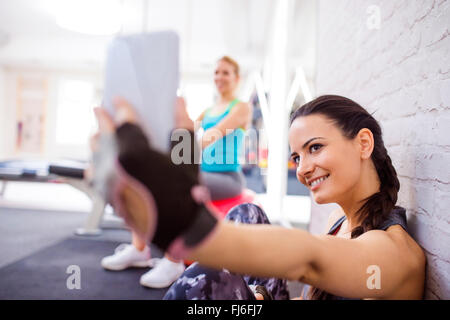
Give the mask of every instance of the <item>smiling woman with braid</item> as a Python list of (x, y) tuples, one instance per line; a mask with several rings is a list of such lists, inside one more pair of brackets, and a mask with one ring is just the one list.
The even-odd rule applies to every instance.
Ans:
[[(354, 270), (349, 263), (359, 261), (359, 264), (367, 269), (370, 265), (379, 266), (382, 288), (373, 288), (372, 296), (384, 298), (421, 298), (424, 284), (425, 258), (421, 249), (407, 233), (406, 217), (404, 209), (396, 205), (400, 184), (395, 170), (383, 142), (381, 128), (375, 119), (365, 110), (352, 100), (338, 96), (323, 96), (300, 108), (292, 115), (290, 135), (292, 158), (297, 164), (297, 178), (311, 189), (314, 198), (317, 203), (338, 203), (341, 208), (330, 215), (327, 228), (328, 234), (339, 238), (354, 239), (363, 243), (362, 251), (373, 247), (371, 254), (355, 250), (356, 256), (352, 258), (342, 255), (341, 259), (351, 259), (341, 265), (348, 268), (342, 272), (345, 277)], [(339, 298), (316, 286), (310, 288), (306, 298), (315, 299), (334, 299)], [(296, 136), (306, 136), (311, 137), (300, 147), (302, 141), (297, 141)], [(359, 297), (344, 290), (342, 296)], [(343, 280), (331, 279), (329, 285), (337, 284)], [(330, 131), (322, 138), (322, 131), (328, 127)], [(363, 278), (367, 279), (370, 275), (366, 273)]]
[[(328, 95), (320, 97), (299, 108), (292, 116), (289, 137), (292, 159), (297, 165), (297, 179), (310, 189), (312, 196), (318, 204), (336, 203), (341, 207), (330, 214), (325, 235), (313, 235), (306, 231), (265, 224), (237, 224), (231, 221), (218, 221), (208, 205), (195, 197), (191, 191), (199, 182), (194, 175), (187, 174), (190, 168), (173, 164), (170, 159), (157, 153), (148, 142), (139, 127), (129, 119), (119, 120), (116, 136), (119, 142), (119, 167), (127, 172), (132, 181), (141, 187), (134, 192), (143, 196), (132, 198), (121, 192), (114, 203), (127, 221), (154, 221), (149, 226), (135, 225), (147, 239), (175, 256), (198, 261), (203, 268), (198, 268), (197, 274), (188, 271), (168, 290), (167, 298), (205, 299), (219, 297), (223, 299), (255, 299), (254, 295), (245, 281), (239, 281), (240, 275), (296, 280), (310, 285), (302, 294), (302, 299), (421, 299), (423, 295), (426, 259), (422, 249), (407, 232), (405, 209), (397, 206), (397, 196), (400, 186), (394, 167), (384, 145), (380, 125), (364, 108), (348, 98)], [(228, 214), (241, 215), (265, 215), (256, 205), (244, 204), (231, 210)], [(158, 196), (175, 187), (176, 199)], [(144, 142), (139, 150), (130, 151), (126, 146), (135, 144), (139, 139)], [(378, 270), (376, 286), (370, 284), (371, 270)], [(148, 210), (130, 210), (146, 206), (132, 203), (148, 203)], [(159, 174), (164, 174), (165, 183), (156, 183)], [(136, 165), (153, 161), (154, 168)], [(133, 184), (126, 181), (121, 184), (133, 189)]]

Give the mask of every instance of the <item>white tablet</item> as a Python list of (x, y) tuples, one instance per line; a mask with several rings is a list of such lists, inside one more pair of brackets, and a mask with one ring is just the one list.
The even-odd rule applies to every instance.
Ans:
[(163, 31), (161, 32), (144, 33), (126, 36), (118, 36), (110, 44), (108, 50), (105, 71), (103, 105), (112, 115), (114, 111), (112, 101), (117, 96), (121, 96), (131, 103), (135, 108), (141, 120), (141, 124), (149, 136), (152, 145), (161, 151), (165, 152), (169, 151), (170, 134), (174, 124), (174, 109), (179, 81), (179, 39), (176, 33), (171, 31)]

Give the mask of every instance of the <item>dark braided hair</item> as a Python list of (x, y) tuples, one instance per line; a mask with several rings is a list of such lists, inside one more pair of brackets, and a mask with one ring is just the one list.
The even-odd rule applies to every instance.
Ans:
[[(319, 97), (297, 109), (291, 116), (291, 125), (296, 118), (316, 114), (323, 115), (332, 121), (341, 131), (344, 136), (349, 139), (354, 139), (361, 129), (366, 128), (372, 132), (374, 139), (374, 147), (371, 158), (376, 169), (380, 182), (380, 191), (363, 200), (366, 201), (357, 212), (362, 223), (351, 231), (351, 238), (353, 239), (370, 230), (379, 228), (383, 222), (387, 219), (391, 212), (395, 207), (400, 186), (396, 171), (384, 145), (381, 128), (376, 120), (365, 109), (355, 102), (350, 99), (341, 96), (333, 95), (325, 95)], [(329, 300), (334, 298), (334, 296), (318, 288), (312, 288), (309, 295), (310, 299), (321, 300)]]

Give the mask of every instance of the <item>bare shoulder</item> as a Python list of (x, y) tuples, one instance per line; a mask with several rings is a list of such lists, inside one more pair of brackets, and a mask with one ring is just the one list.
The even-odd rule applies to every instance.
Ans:
[(249, 111), (250, 111), (252, 107), (251, 104), (250, 104), (246, 102), (241, 101), (236, 104), (236, 109), (244, 110)]
[(252, 115), (252, 108), (250, 104), (245, 102), (238, 102), (235, 107), (233, 107), (228, 117), (229, 119), (233, 119), (233, 121), (236, 121), (234, 127), (242, 127), (246, 130), (250, 124)]
[(393, 225), (385, 231), (379, 230), (375, 230), (369, 231), (360, 236), (357, 240), (366, 241), (366, 243), (370, 243), (369, 248), (373, 245), (373, 248), (377, 247), (382, 250), (388, 256), (394, 257), (398, 268), (400, 264), (402, 272), (398, 272), (399, 280), (398, 290), (389, 298), (408, 297), (415, 299), (420, 299), (420, 293), (423, 293), (423, 288), (425, 280), (426, 258), (423, 250), (415, 240), (399, 225)]
[(399, 225), (393, 225), (387, 229), (384, 233), (392, 241), (396, 244), (396, 246), (406, 253), (407, 253), (409, 263), (410, 263), (413, 271), (417, 271), (424, 270), (426, 262), (426, 258), (425, 254), (423, 250), (417, 242)]
[(404, 258), (409, 258), (406, 260), (415, 263), (413, 264), (423, 262), (425, 257), (424, 253), (422, 249), (417, 243), (400, 225), (393, 225), (385, 231), (381, 230), (373, 230), (366, 232), (356, 239), (360, 240), (365, 241), (373, 243), (381, 243), (385, 245), (389, 248), (393, 249)]

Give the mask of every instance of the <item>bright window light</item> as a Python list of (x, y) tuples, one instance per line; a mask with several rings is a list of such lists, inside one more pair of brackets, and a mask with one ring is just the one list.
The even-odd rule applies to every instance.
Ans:
[(215, 90), (213, 85), (209, 83), (189, 83), (184, 86), (181, 94), (185, 97), (187, 105), (187, 110), (190, 117), (194, 120), (206, 109), (212, 106), (214, 102), (214, 96)]
[(63, 28), (71, 31), (93, 35), (111, 35), (121, 30), (123, 19), (123, 10), (121, 2), (117, 0), (48, 0), (47, 5), (48, 9), (54, 16), (58, 25)]
[(95, 119), (93, 111), (94, 99), (94, 86), (91, 82), (76, 80), (61, 80), (58, 95), (58, 105), (56, 123), (56, 143), (59, 145), (87, 145), (90, 137), (95, 128)]

